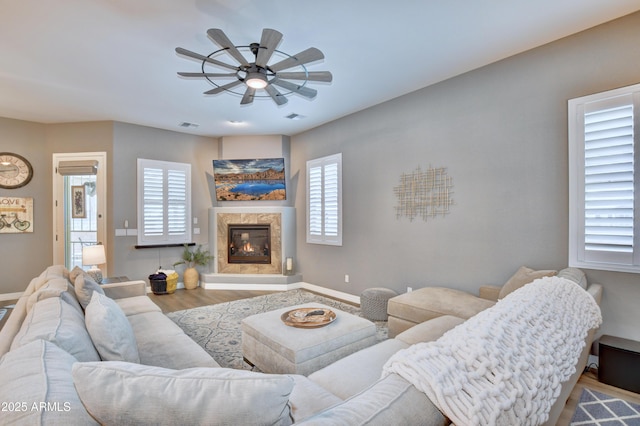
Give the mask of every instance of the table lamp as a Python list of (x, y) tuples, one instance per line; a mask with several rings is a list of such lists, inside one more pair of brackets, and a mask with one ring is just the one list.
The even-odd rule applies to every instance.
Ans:
[(98, 245), (83, 246), (82, 255), (82, 260), (84, 266), (89, 265), (92, 267), (86, 272), (98, 283), (102, 283), (102, 271), (98, 267), (98, 265), (106, 263), (106, 259), (104, 246), (100, 244), (96, 244)]

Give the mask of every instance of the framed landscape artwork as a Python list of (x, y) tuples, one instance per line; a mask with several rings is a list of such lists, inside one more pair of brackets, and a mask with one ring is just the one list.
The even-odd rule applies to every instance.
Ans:
[(273, 158), (269, 159), (213, 160), (214, 175), (216, 191), (216, 200), (221, 201), (273, 200), (286, 200), (286, 192), (284, 158)]

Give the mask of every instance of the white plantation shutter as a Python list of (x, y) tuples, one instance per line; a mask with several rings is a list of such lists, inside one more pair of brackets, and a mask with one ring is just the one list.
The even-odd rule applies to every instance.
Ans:
[(632, 272), (640, 272), (640, 245), (639, 230), (636, 226), (639, 200), (636, 189), (638, 148), (636, 143), (638, 139), (637, 129), (640, 94), (640, 85), (569, 101), (570, 131), (570, 181), (572, 190), (570, 194), (570, 266), (598, 269)]
[(187, 171), (183, 170), (177, 170), (167, 169), (167, 231), (169, 236), (182, 236), (186, 235), (188, 222), (187, 217)]
[(342, 245), (342, 211), (341, 200), (342, 194), (341, 185), (342, 157), (340, 153), (335, 155), (307, 161), (307, 242), (319, 244)]
[(142, 159), (138, 159), (138, 245), (182, 244), (191, 242), (190, 212), (191, 200), (191, 168), (189, 164)]

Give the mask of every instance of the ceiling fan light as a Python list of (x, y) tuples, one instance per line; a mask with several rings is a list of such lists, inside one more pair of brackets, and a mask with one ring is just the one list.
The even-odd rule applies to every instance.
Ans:
[(248, 74), (245, 81), (248, 86), (255, 89), (263, 89), (269, 84), (265, 75), (259, 72), (253, 72)]

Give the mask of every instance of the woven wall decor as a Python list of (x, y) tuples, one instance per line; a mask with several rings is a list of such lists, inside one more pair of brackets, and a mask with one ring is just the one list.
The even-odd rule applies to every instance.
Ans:
[(419, 167), (410, 173), (403, 173), (400, 177), (400, 184), (394, 188), (394, 192), (397, 198), (396, 214), (396, 218), (407, 217), (412, 222), (414, 218), (419, 217), (426, 221), (430, 218), (434, 218), (438, 216), (444, 216), (450, 212), (449, 206), (454, 202), (451, 197), (453, 184), (451, 177), (447, 176), (447, 171), (445, 167), (435, 168), (429, 167), (425, 172)]

